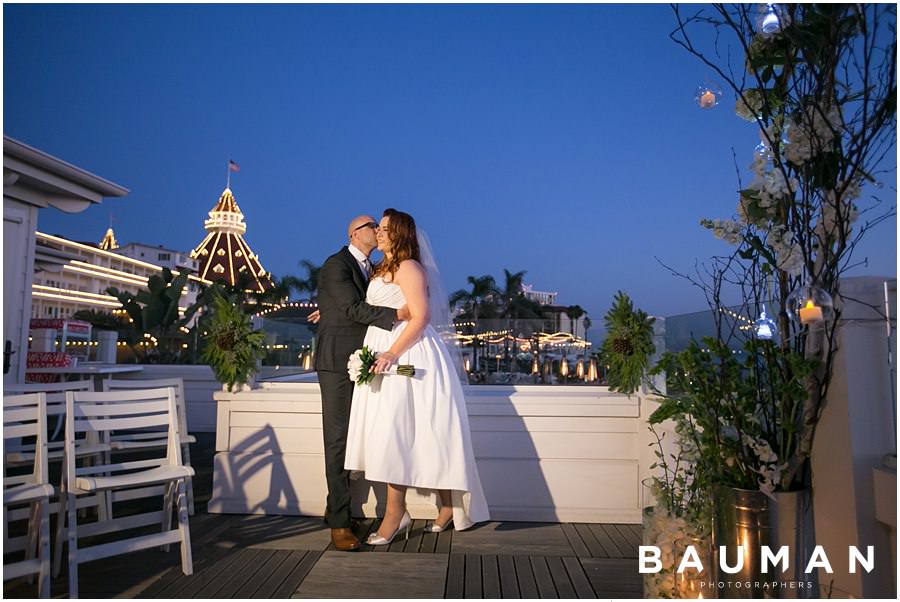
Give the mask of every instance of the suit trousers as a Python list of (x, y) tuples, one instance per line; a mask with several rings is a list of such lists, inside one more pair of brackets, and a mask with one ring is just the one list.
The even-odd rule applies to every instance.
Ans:
[(321, 390), (326, 480), (328, 491), (325, 519), (330, 528), (349, 528), (351, 519), (350, 472), (344, 469), (350, 413), (354, 384), (349, 378), (347, 372), (318, 371), (318, 378)]

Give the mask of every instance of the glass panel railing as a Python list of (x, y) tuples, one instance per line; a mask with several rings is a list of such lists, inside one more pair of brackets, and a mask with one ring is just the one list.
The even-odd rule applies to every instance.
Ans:
[[(448, 335), (445, 340), (448, 345), (455, 345), (459, 350), (471, 384), (604, 385), (604, 370), (595, 357), (593, 343), (586, 338), (582, 327), (573, 332), (560, 331), (553, 320), (505, 319), (484, 319), (476, 321), (459, 321), (455, 326), (456, 335)], [(260, 318), (260, 327), (266, 334), (267, 354), (263, 361), (261, 379), (313, 371), (315, 347), (313, 327), (303, 321)]]

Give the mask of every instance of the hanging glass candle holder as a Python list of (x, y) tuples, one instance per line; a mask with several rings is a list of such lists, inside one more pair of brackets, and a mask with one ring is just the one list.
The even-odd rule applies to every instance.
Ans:
[(719, 102), (722, 96), (722, 91), (720, 86), (713, 82), (707, 82), (697, 88), (694, 99), (695, 101), (701, 109), (710, 109), (715, 107)]
[(762, 16), (759, 27), (762, 32), (767, 35), (771, 35), (781, 30), (783, 26), (781, 12), (776, 4), (771, 4), (767, 4)]
[(793, 320), (797, 321), (802, 325), (812, 325), (823, 322), (831, 317), (833, 310), (833, 301), (830, 295), (824, 290), (818, 287), (810, 285), (803, 285), (787, 297), (787, 306), (788, 314)]
[(777, 331), (776, 323), (767, 315), (765, 305), (763, 304), (760, 316), (754, 323), (754, 329), (757, 339), (770, 340), (774, 339)]

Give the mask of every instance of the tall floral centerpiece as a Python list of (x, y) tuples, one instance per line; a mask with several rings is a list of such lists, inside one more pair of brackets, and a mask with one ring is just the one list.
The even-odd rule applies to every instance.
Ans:
[[(895, 170), (896, 108), (896, 9), (894, 5), (767, 5), (674, 7), (677, 25), (670, 37), (711, 69), (735, 95), (737, 115), (757, 127), (760, 143), (746, 152), (751, 180), (741, 186), (732, 217), (702, 220), (701, 224), (734, 247), (730, 255), (714, 258), (689, 278), (705, 290), (715, 319), (715, 336), (693, 343), (686, 351), (664, 355), (658, 369), (667, 371), (668, 394), (650, 422), (676, 421), (679, 443), (694, 454), (695, 463), (687, 477), (690, 487), (712, 495), (718, 543), (724, 543), (747, 516), (724, 515), (727, 506), (784, 512), (789, 504), (778, 501), (781, 492), (808, 491), (811, 486), (810, 457), (818, 423), (826, 406), (838, 342), (837, 333), (841, 310), (840, 277), (853, 264), (852, 253), (868, 230), (896, 213), (877, 198), (880, 174)], [(751, 550), (785, 534), (773, 530), (741, 534)], [(715, 28), (714, 47), (704, 48), (695, 43), (697, 27)], [(811, 526), (808, 500), (794, 520)], [(751, 558), (747, 574), (737, 574), (738, 580), (758, 574)], [(754, 589), (736, 595), (772, 594)]]

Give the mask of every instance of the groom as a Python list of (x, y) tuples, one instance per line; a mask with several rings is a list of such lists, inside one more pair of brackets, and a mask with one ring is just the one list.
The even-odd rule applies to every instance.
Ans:
[(318, 279), (319, 326), (316, 341), (315, 368), (318, 374), (322, 400), (326, 479), (328, 491), (325, 519), (331, 530), (331, 538), (336, 549), (346, 551), (358, 549), (360, 542), (351, 529), (351, 508), (349, 473), (344, 466), (351, 402), (354, 384), (348, 376), (347, 363), (350, 355), (362, 346), (367, 326), (374, 325), (390, 331), (395, 321), (409, 318), (405, 307), (397, 310), (391, 308), (371, 306), (365, 302), (366, 291), (372, 268), (368, 258), (377, 245), (375, 234), (377, 223), (372, 216), (363, 215), (353, 219), (348, 228), (349, 244), (327, 259), (321, 269)]

